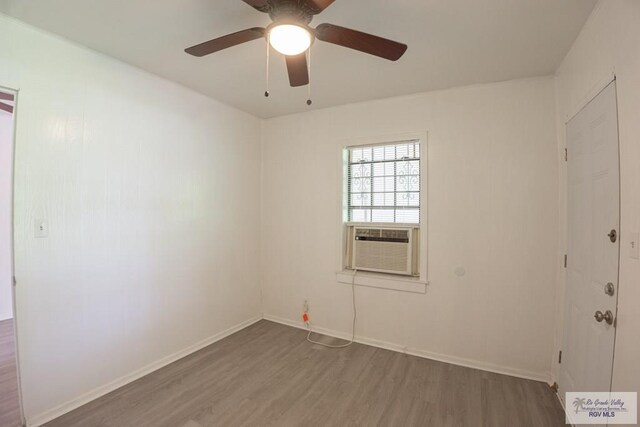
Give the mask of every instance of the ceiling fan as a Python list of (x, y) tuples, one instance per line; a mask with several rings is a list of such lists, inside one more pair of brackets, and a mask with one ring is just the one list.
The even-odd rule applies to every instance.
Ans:
[(303, 86), (309, 84), (309, 74), (306, 53), (315, 39), (345, 47), (393, 61), (399, 60), (407, 49), (407, 45), (376, 36), (331, 24), (323, 23), (312, 29), (309, 25), (315, 15), (319, 14), (336, 0), (241, 0), (257, 10), (268, 14), (273, 22), (265, 28), (259, 27), (250, 28), (202, 43), (185, 49), (185, 53), (200, 57), (250, 41), (265, 37), (269, 45), (285, 56), (291, 87)]

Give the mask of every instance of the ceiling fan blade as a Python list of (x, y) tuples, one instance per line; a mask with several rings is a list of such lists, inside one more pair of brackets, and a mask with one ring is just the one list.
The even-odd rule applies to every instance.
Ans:
[(2, 92), (0, 92), (0, 100), (7, 100), (12, 101), (14, 98), (14, 96), (10, 94)]
[(306, 0), (306, 4), (308, 8), (312, 10), (314, 14), (318, 14), (331, 5), (335, 0)]
[(306, 57), (306, 52), (295, 56), (285, 56), (289, 76), (290, 84), (293, 87), (306, 86), (309, 82), (309, 77)]
[(397, 60), (407, 51), (407, 45), (365, 33), (350, 29), (330, 24), (320, 24), (315, 31), (316, 37), (320, 40), (363, 52), (393, 61)]
[(5, 103), (1, 102), (0, 103), (0, 109), (9, 113), (13, 113), (14, 107)]
[(271, 10), (271, 6), (268, 0), (241, 0), (243, 1), (257, 10), (261, 12), (263, 12), (267, 13)]
[(265, 29), (258, 27), (254, 27), (211, 40), (185, 49), (185, 52), (194, 56), (200, 57), (234, 46), (257, 39), (264, 37)]

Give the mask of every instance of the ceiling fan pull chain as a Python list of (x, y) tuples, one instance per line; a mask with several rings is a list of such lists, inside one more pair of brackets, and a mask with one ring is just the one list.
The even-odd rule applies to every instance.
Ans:
[(311, 94), (311, 65), (312, 67), (311, 60), (311, 48), (309, 48), (307, 52), (308, 60), (307, 58), (308, 66), (308, 75), (309, 79), (308, 88), (308, 99), (306, 102), (308, 106), (312, 105)]
[(264, 94), (265, 97), (269, 97), (270, 94), (269, 89), (269, 73), (270, 51), (270, 39), (269, 41), (270, 36), (268, 32), (267, 34), (266, 39), (266, 90)]

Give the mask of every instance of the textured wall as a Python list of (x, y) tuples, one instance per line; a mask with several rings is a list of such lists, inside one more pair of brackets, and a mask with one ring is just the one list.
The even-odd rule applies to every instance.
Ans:
[[(0, 15), (0, 84), (19, 89), (15, 189), (15, 216), (18, 335), (26, 418), (31, 418), (232, 327), (260, 315), (258, 248), (260, 181), (260, 120), (188, 90)], [(49, 226), (49, 238), (34, 238), (34, 220), (47, 219)]]
[[(363, 287), (357, 287), (358, 320), (357, 335), (399, 349), (469, 365), (543, 379), (549, 379), (554, 331), (555, 292), (560, 258), (558, 251), (558, 156), (555, 129), (554, 81), (552, 77), (454, 89), (351, 105), (267, 120), (263, 129), (263, 308), (266, 315), (298, 323), (303, 300), (308, 298), (314, 325), (349, 334), (351, 327), (351, 289), (335, 281), (340, 251), (341, 167), (341, 148), (359, 138), (419, 131), (428, 131), (428, 156), (422, 189), (428, 189), (427, 218), (427, 238), (428, 286), (426, 295)], [(454, 273), (457, 267), (465, 267), (467, 274), (460, 278)]]

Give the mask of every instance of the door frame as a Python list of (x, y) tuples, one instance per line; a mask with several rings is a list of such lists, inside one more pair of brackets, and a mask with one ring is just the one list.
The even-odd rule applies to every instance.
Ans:
[(21, 374), (19, 351), (18, 326), (18, 317), (16, 298), (15, 258), (15, 246), (14, 242), (15, 218), (14, 212), (15, 208), (15, 164), (17, 140), (17, 119), (19, 107), (19, 89), (15, 89), (0, 85), (0, 92), (6, 93), (14, 96), (14, 107), (12, 117), (11, 156), (10, 162), (11, 168), (10, 188), (11, 186), (10, 201), (10, 210), (9, 219), (11, 229), (9, 234), (10, 256), (10, 271), (12, 279), (11, 289), (13, 312), (13, 320), (15, 347), (15, 351), (19, 408), (22, 427), (26, 425), (26, 420), (24, 414)]

